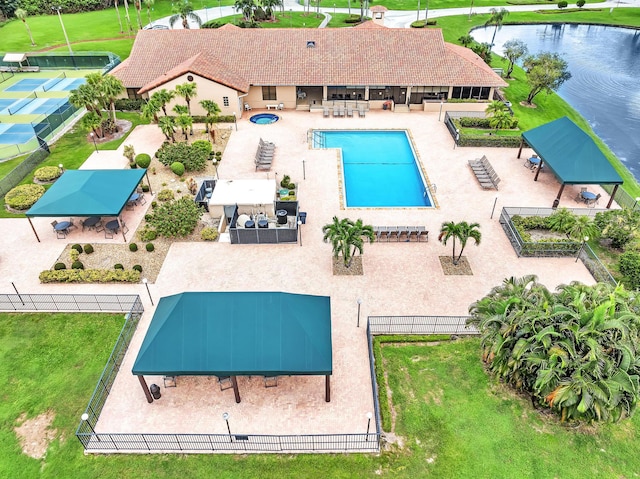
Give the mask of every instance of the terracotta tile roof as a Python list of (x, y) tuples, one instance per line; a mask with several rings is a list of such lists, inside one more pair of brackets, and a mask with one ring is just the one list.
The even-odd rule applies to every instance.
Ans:
[(378, 29), (382, 28), (383, 29), (388, 28), (383, 25), (374, 22), (374, 21), (370, 20), (365, 22), (364, 22), (355, 26), (355, 27), (352, 28), (359, 29)]
[[(501, 83), (498, 85), (492, 85), (495, 86), (505, 87), (509, 85), (494, 72), (493, 72), (492, 68), (483, 61), (479, 56), (469, 49), (455, 44), (445, 43), (445, 47), (454, 54), (460, 57), (463, 61), (473, 65), (475, 68), (483, 70), (487, 75), (492, 73), (499, 78)], [(468, 86), (485, 86), (484, 84), (474, 83), (469, 83)]]
[(385, 12), (389, 10), (384, 6), (380, 5), (377, 5), (370, 8), (370, 11), (375, 13), (376, 12)]
[[(138, 33), (130, 57), (112, 72), (129, 88), (138, 88), (161, 84), (179, 71), (190, 71), (197, 68), (193, 73), (215, 79), (244, 92), (251, 85), (295, 85), (299, 86), (344, 85), (495, 86), (506, 86), (505, 82), (469, 50), (444, 43), (440, 29), (395, 29), (385, 28), (317, 29), (243, 29), (231, 26), (217, 29), (177, 30), (143, 30)], [(308, 41), (315, 41), (315, 47), (307, 48)]]
[(243, 92), (248, 92), (250, 85), (248, 81), (237, 74), (235, 70), (217, 59), (205, 53), (200, 52), (143, 86), (138, 93), (144, 93), (165, 83), (187, 73), (191, 73), (211, 80), (217, 83), (222, 84)]

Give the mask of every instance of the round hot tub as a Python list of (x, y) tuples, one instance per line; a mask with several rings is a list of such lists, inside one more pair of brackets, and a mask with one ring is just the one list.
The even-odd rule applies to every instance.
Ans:
[(257, 114), (250, 117), (250, 122), (257, 124), (269, 124), (277, 122), (279, 120), (279, 116), (274, 114), (268, 113), (260, 113), (262, 114)]

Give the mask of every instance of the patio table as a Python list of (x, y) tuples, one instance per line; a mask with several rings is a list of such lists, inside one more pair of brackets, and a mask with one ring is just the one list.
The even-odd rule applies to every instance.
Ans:
[(114, 232), (117, 234), (119, 232), (120, 226), (118, 220), (116, 219), (117, 220), (113, 220), (106, 223), (105, 228)]
[(580, 194), (582, 198), (585, 202), (586, 202), (597, 199), (596, 198), (596, 194), (593, 193), (588, 191), (584, 191)]
[(85, 227), (90, 229), (95, 228), (96, 225), (100, 222), (101, 218), (102, 217), (92, 216), (94, 217), (89, 217), (85, 219), (82, 223), (84, 229)]
[(57, 231), (64, 231), (68, 229), (71, 225), (72, 224), (68, 221), (64, 221), (57, 223), (54, 227), (54, 229)]

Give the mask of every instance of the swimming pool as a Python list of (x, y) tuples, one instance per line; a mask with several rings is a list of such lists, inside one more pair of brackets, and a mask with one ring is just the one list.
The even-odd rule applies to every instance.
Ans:
[(277, 122), (279, 120), (279, 116), (274, 114), (266, 113), (261, 114), (257, 114), (250, 117), (250, 122), (257, 124), (269, 124)]
[(316, 131), (314, 133), (314, 148), (340, 148), (342, 152), (342, 169), (344, 180), (345, 203), (347, 207), (433, 207), (433, 202), (427, 184), (419, 166), (407, 132), (403, 130), (388, 131), (384, 130), (368, 131)]

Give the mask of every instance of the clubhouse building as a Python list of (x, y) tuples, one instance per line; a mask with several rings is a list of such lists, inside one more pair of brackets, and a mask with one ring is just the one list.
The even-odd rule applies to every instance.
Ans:
[(370, 109), (390, 108), (408, 110), (425, 110), (428, 104), (448, 99), (467, 100), (492, 100), (496, 88), (508, 85), (470, 49), (444, 42), (441, 29), (392, 29), (368, 22), (354, 28), (322, 29), (243, 29), (229, 24), (216, 29), (180, 30), (143, 30), (138, 33), (130, 57), (110, 72), (122, 81), (130, 98), (148, 97), (159, 89), (174, 89), (176, 85), (194, 81), (197, 86), (197, 97), (191, 105), (193, 115), (201, 115), (205, 113), (198, 103), (199, 99), (210, 99), (219, 104), (223, 115), (241, 115), (244, 110), (266, 108), (312, 110), (341, 105)]

